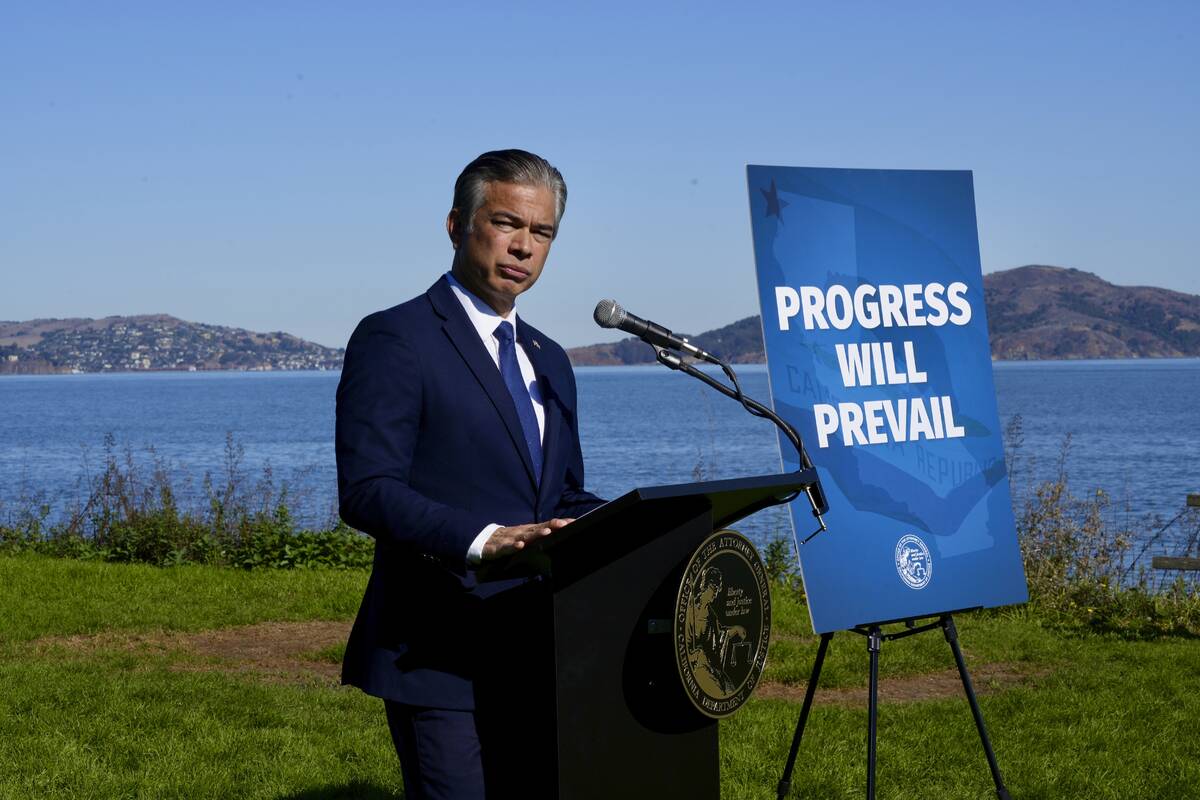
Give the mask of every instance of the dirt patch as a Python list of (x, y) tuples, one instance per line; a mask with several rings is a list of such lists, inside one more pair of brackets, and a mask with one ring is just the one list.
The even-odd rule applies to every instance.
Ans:
[[(879, 682), (879, 699), (881, 704), (889, 702), (916, 702), (959, 697), (966, 699), (957, 668), (938, 672), (897, 678), (881, 678)], [(986, 695), (1019, 685), (1026, 685), (1047, 674), (1049, 670), (1008, 663), (994, 663), (968, 667), (976, 694)], [(866, 708), (868, 701), (867, 687), (831, 688), (817, 687), (814, 703)], [(756, 687), (755, 696), (768, 699), (781, 699), (799, 703), (803, 702), (807, 684), (788, 684), (765, 682)]]
[[(215, 671), (245, 675), (279, 683), (314, 685), (336, 685), (340, 679), (340, 662), (320, 654), (347, 642), (351, 623), (347, 621), (306, 621), (298, 622), (271, 622), (191, 633), (169, 632), (106, 632), (101, 634), (43, 638), (33, 644), (39, 650), (85, 655), (104, 650), (158, 655), (183, 654), (183, 658), (170, 666), (178, 671)], [(880, 680), (880, 703), (909, 702), (964, 697), (961, 682), (955, 668), (932, 673)], [(970, 667), (973, 684), (978, 694), (984, 695), (1027, 684), (1047, 674), (1049, 670), (1011, 663), (993, 663)], [(866, 708), (867, 687), (817, 688), (816, 703)], [(802, 702), (807, 685), (764, 682), (755, 691), (756, 697)]]
[(270, 622), (241, 627), (206, 631), (190, 635), (187, 643), (196, 654), (213, 659), (212, 664), (181, 664), (179, 668), (202, 669), (253, 673), (284, 682), (313, 682), (335, 684), (339, 683), (341, 663), (317, 657), (318, 652), (346, 643), (350, 628), (350, 622), (310, 621), (306, 622)]
[(349, 621), (306, 621), (302, 622), (272, 622), (192, 633), (168, 632), (129, 633), (119, 632), (46, 638), (37, 641), (34, 646), (41, 652), (52, 650), (84, 655), (103, 650), (166, 655), (178, 652), (189, 657), (171, 665), (172, 669), (183, 671), (217, 671), (229, 673), (244, 673), (276, 682), (335, 685), (339, 682), (340, 663), (320, 654), (346, 642), (350, 628)]

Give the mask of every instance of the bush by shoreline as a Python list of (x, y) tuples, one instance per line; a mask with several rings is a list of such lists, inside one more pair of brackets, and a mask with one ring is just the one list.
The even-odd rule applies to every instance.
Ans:
[(59, 557), (164, 566), (191, 564), (251, 568), (368, 568), (373, 559), (374, 541), (334, 519), (324, 530), (304, 529), (296, 523), (286, 482), (277, 482), (268, 467), (258, 481), (251, 481), (242, 468), (243, 448), (227, 434), (224, 471), (220, 476), (204, 475), (202, 507), (188, 507), (180, 501), (166, 464), (152, 452), (148, 472), (128, 449), (118, 453), (111, 433), (105, 440), (103, 468), (98, 475), (80, 479), (85, 488), (83, 499), (62, 510), (38, 497), (28, 498), (0, 516), (0, 552), (32, 552)]

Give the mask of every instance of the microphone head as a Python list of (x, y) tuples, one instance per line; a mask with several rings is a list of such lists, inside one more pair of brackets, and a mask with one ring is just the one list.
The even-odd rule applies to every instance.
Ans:
[(603, 299), (596, 305), (593, 316), (594, 320), (600, 327), (609, 328), (616, 328), (626, 319), (626, 312), (615, 300), (609, 299)]

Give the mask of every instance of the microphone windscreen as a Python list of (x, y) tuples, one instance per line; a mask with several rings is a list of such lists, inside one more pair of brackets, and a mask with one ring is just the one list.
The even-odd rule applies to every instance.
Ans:
[(624, 321), (626, 314), (625, 310), (614, 300), (610, 299), (603, 299), (596, 305), (593, 316), (595, 322), (600, 326), (606, 328), (613, 328), (617, 327)]

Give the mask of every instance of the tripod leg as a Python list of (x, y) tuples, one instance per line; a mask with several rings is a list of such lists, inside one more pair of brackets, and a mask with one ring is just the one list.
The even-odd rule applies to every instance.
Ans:
[(868, 647), (870, 658), (870, 673), (868, 713), (867, 774), (867, 800), (875, 800), (876, 745), (877, 729), (879, 656), (883, 637), (879, 626), (872, 626), (868, 632)]
[(1011, 800), (1004, 785), (972, 684), (958, 640), (956, 627), (952, 617), (948, 615), (941, 618), (945, 637), (952, 649), (963, 685), (985, 753), (988, 764), (996, 789), (998, 800)]
[(813, 668), (810, 675), (801, 711), (794, 734), (790, 751), (783, 775), (777, 786), (777, 800), (784, 800), (790, 790), (791, 778), (807, 719), (812, 705), (824, 658), (833, 632), (822, 634)]

